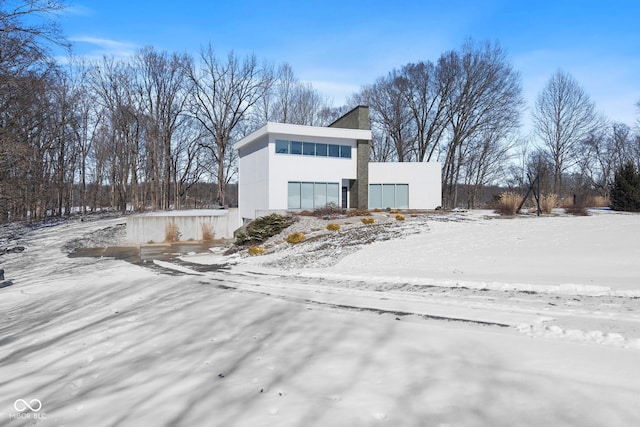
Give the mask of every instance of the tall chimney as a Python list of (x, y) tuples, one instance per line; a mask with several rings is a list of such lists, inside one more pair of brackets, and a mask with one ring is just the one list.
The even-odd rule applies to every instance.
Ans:
[[(356, 157), (357, 167), (356, 180), (350, 187), (351, 201), (350, 205), (358, 209), (368, 209), (368, 167), (370, 152), (370, 140), (357, 140), (357, 152)], [(367, 130), (371, 130), (368, 106), (358, 106), (353, 109), (329, 125), (329, 127), (354, 129)]]

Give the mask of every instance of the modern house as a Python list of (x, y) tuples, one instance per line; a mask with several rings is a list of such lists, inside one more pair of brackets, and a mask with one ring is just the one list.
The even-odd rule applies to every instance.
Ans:
[(376, 208), (433, 209), (441, 205), (441, 169), (439, 163), (369, 163), (369, 148), (372, 138), (368, 107), (358, 106), (327, 127), (308, 126), (274, 123), (268, 123), (236, 143), (239, 156), (239, 213), (242, 220), (250, 220), (273, 211), (311, 210), (332, 203), (347, 208), (370, 209)]

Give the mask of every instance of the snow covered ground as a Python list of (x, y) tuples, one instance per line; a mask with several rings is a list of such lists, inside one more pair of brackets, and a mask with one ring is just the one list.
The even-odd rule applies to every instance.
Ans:
[[(590, 217), (553, 216), (498, 219), (487, 211), (415, 216), (401, 222), (378, 213), (374, 227), (346, 219), (340, 232), (327, 233), (321, 225), (306, 220), (293, 226), (309, 232), (306, 243), (287, 245), (280, 235), (266, 244), (266, 256), (194, 254), (137, 265), (109, 258), (69, 258), (66, 253), (74, 247), (112, 244), (124, 239), (121, 219), (77, 222), (32, 230), (0, 229), (2, 248), (25, 247), (0, 256), (0, 266), (13, 284), (0, 289), (0, 425), (103, 426), (173, 425), (232, 426), (431, 426), (537, 425), (625, 426), (640, 424), (640, 215), (593, 210)], [(24, 408), (27, 401), (37, 412)]]

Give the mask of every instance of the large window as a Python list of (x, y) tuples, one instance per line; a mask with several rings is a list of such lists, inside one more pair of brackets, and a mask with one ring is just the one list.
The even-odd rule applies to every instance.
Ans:
[(323, 157), (352, 158), (351, 153), (352, 147), (348, 145), (342, 145), (295, 141), (275, 140), (275, 152), (278, 154), (283, 154), (302, 155)]
[(369, 209), (382, 208), (392, 208), (409, 209), (409, 195), (408, 184), (369, 184)]
[(313, 182), (288, 182), (288, 209), (314, 209), (326, 206), (329, 203), (333, 203), (339, 206), (339, 183)]

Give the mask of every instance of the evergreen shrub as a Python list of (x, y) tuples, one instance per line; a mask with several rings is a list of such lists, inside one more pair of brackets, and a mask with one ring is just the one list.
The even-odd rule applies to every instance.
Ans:
[(640, 172), (636, 167), (633, 162), (627, 162), (618, 169), (615, 173), (613, 183), (610, 190), (611, 208), (618, 211), (640, 212)]

